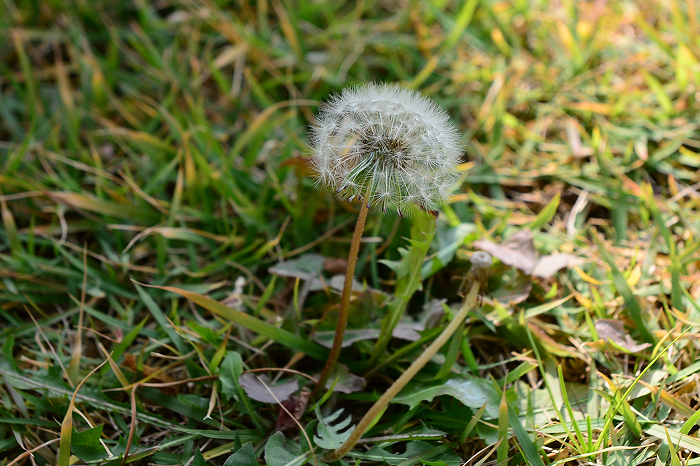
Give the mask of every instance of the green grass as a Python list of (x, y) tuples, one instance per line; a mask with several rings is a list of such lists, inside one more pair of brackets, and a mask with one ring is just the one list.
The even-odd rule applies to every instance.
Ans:
[[(700, 345), (700, 123), (697, 113), (700, 78), (700, 16), (693, 1), (579, 2), (470, 1), (357, 2), (287, 1), (89, 2), (5, 0), (0, 10), (0, 464), (119, 464), (128, 449), (128, 464), (220, 465), (235, 453), (229, 464), (310, 464), (342, 439), (348, 414), (352, 425), (440, 332), (424, 330), (419, 345), (394, 337), (368, 368), (385, 315), (400, 301), (409, 303), (403, 323), (425, 321), (433, 308), (459, 309), (459, 285), (476, 240), (502, 241), (524, 228), (531, 229), (538, 256), (566, 252), (586, 260), (548, 278), (530, 277), (496, 260), (484, 306), (472, 312), (461, 332), (418, 375), (345, 459), (346, 464), (391, 465), (527, 464), (700, 465)], [(415, 258), (401, 264), (400, 248), (408, 248), (413, 220), (371, 211), (355, 277), (366, 287), (353, 298), (348, 334), (367, 337), (342, 350), (336, 388), (358, 387), (301, 404), (328, 352), (313, 335), (334, 330), (339, 293), (328, 284), (342, 269), (358, 208), (317, 190), (306, 162), (308, 126), (320, 102), (342, 87), (371, 81), (398, 82), (428, 95), (448, 111), (464, 136), (463, 184), (442, 212), (418, 292), (401, 285), (396, 270), (408, 263), (413, 278), (420, 276)], [(238, 378), (253, 368), (300, 386), (295, 399), (300, 420), (276, 436), (281, 406), (252, 399)], [(606, 319), (618, 320), (631, 340), (605, 340)], [(322, 275), (327, 287), (313, 286), (309, 277)], [(371, 371), (363, 387), (355, 378)]]

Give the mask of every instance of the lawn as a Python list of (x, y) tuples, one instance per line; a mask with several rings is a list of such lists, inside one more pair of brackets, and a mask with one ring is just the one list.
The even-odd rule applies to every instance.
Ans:
[[(318, 0), (49, 1), (3, 0), (0, 9), (0, 466), (89, 464), (273, 466), (330, 465), (615, 465), (700, 465), (700, 14), (693, 0), (584, 1)], [(319, 182), (312, 127), (316, 116), (344, 87), (392, 83), (433, 100), (455, 127), (458, 149), (452, 195), (438, 207), (402, 212), (392, 203), (367, 208), (342, 187)], [(338, 319), (347, 311), (348, 323), (336, 366), (331, 349)], [(408, 382), (387, 405), (373, 405), (401, 375)], [(353, 425), (363, 438), (337, 461), (332, 453), (349, 439)], [(344, 277), (355, 245), (359, 244), (353, 287)], [(366, 215), (363, 238), (354, 234), (356, 220)], [(493, 260), (487, 274), (476, 258)]]

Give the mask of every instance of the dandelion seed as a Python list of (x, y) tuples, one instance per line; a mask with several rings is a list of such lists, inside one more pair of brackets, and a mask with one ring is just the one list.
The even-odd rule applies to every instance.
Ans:
[(460, 162), (461, 152), (457, 130), (450, 121), (447, 113), (430, 100), (413, 91), (386, 84), (369, 84), (343, 90), (323, 107), (312, 127), (310, 138), (312, 153), (311, 161), (315, 170), (318, 184), (327, 186), (344, 198), (349, 200), (369, 194), (369, 199), (361, 200), (384, 211), (392, 204), (403, 217), (415, 207), (425, 210), (433, 210), (447, 199), (458, 176), (456, 165)]

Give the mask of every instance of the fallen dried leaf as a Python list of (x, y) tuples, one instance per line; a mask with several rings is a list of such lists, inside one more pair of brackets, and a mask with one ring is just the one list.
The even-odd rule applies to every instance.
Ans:
[(276, 275), (286, 277), (298, 278), (306, 280), (311, 280), (317, 278), (322, 271), (325, 259), (321, 254), (304, 254), (296, 259), (284, 261), (268, 269), (269, 272)]
[(422, 336), (417, 332), (420, 330), (424, 330), (420, 324), (412, 324), (404, 322), (400, 322), (394, 329), (392, 333), (392, 337), (410, 341), (415, 341), (419, 340)]
[(276, 431), (283, 431), (291, 427), (297, 426), (297, 423), (291, 418), (287, 412), (291, 413), (297, 421), (300, 420), (306, 409), (310, 395), (309, 391), (304, 390), (298, 395), (293, 395), (290, 399), (280, 402), (286, 409), (279, 408), (278, 418), (276, 422)]
[(614, 343), (619, 346), (630, 352), (638, 352), (651, 346), (649, 343), (637, 344), (630, 336), (630, 335), (624, 332), (624, 324), (620, 321), (609, 319), (600, 319), (595, 324), (595, 328), (600, 338), (606, 341), (609, 339)]
[(532, 273), (532, 275), (547, 279), (552, 277), (557, 272), (562, 269), (579, 265), (586, 261), (582, 258), (566, 253), (558, 253), (555, 254), (544, 256), (539, 259)]
[(344, 274), (346, 270), (347, 266), (347, 260), (338, 258), (327, 258), (324, 260), (323, 267), (324, 271), (326, 271), (334, 275), (340, 274)]
[[(256, 373), (243, 373), (239, 379), (239, 383), (249, 397), (254, 400), (267, 403), (275, 403), (287, 400), (300, 388), (296, 379), (291, 379), (281, 384), (276, 385), (272, 385), (269, 378), (265, 375), (258, 376)], [(270, 391), (275, 395), (273, 397)]]
[[(334, 392), (351, 393), (361, 391), (366, 386), (366, 382), (364, 378), (355, 375), (349, 372), (349, 369), (344, 364), (338, 364), (335, 375), (328, 380), (325, 385), (325, 388), (329, 389), (335, 383), (333, 390)], [(337, 377), (337, 383), (335, 381)]]
[(474, 243), (474, 247), (486, 252), (495, 257), (505, 264), (515, 267), (527, 274), (531, 274), (537, 263), (537, 255), (534, 247), (531, 230), (525, 229), (516, 233), (500, 244), (496, 244), (488, 240), (479, 240)]

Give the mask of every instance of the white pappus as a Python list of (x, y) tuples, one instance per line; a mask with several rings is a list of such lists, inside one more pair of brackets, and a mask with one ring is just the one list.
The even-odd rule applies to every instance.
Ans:
[(414, 91), (388, 84), (367, 84), (345, 89), (322, 106), (311, 128), (310, 143), (312, 151), (311, 162), (316, 174), (318, 183), (329, 187), (350, 201), (357, 197), (386, 211), (388, 205), (394, 205), (401, 216), (417, 207), (424, 210), (433, 210), (448, 198), (458, 175), (456, 168), (462, 153), (456, 128), (450, 121), (447, 113), (431, 100)]

